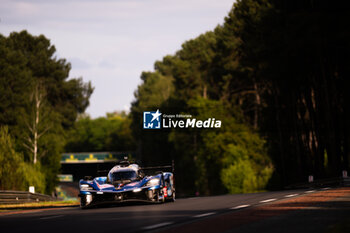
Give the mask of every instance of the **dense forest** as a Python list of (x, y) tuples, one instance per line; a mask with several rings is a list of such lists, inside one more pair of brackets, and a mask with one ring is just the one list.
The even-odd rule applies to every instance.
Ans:
[[(165, 56), (162, 60), (155, 63), (153, 72), (144, 72), (141, 77), (143, 82), (136, 91), (131, 113), (133, 130), (139, 151), (143, 159), (152, 163), (159, 161), (165, 162), (175, 159), (177, 170), (177, 183), (181, 192), (207, 194), (253, 191), (267, 187), (272, 188), (281, 188), (286, 185), (298, 182), (307, 182), (307, 175), (314, 175), (315, 179), (341, 176), (341, 171), (349, 168), (350, 145), (349, 130), (349, 93), (347, 87), (346, 77), (349, 73), (349, 62), (350, 34), (347, 30), (350, 22), (349, 15), (345, 9), (325, 2), (311, 1), (240, 0), (236, 2), (226, 18), (224, 24), (191, 40), (185, 42), (176, 54)], [(159, 109), (166, 113), (186, 113), (205, 119), (212, 117), (223, 120), (222, 129), (163, 130), (159, 132), (142, 130), (142, 111)]]
[[(61, 152), (106, 151), (134, 151), (137, 157), (146, 165), (164, 165), (175, 161), (177, 192), (183, 195), (209, 195), (227, 193), (253, 192), (266, 189), (278, 189), (297, 182), (306, 182), (309, 174), (318, 179), (341, 176), (342, 170), (349, 170), (350, 144), (349, 99), (346, 78), (350, 73), (350, 16), (347, 8), (323, 1), (237, 0), (222, 23), (213, 29), (183, 43), (181, 49), (174, 54), (164, 56), (162, 60), (155, 62), (153, 71), (146, 71), (141, 74), (141, 83), (137, 88), (130, 113), (109, 113), (104, 117), (92, 119), (83, 114), (93, 90), (90, 83), (85, 83), (80, 79), (67, 79), (71, 65), (63, 59), (55, 58), (55, 47), (43, 36), (34, 37), (25, 31), (0, 37), (0, 165), (0, 189), (22, 188), (31, 183), (36, 183), (41, 191), (50, 192), (53, 188), (59, 167), (59, 160)], [(198, 119), (205, 120), (213, 117), (222, 121), (222, 128), (199, 128), (148, 130), (143, 128), (143, 111), (157, 111), (167, 114), (189, 114)], [(5, 179), (9, 173), (18, 174), (13, 180)]]

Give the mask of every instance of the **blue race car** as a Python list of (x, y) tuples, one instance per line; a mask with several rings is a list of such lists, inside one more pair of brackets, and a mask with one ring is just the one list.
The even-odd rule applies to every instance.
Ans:
[(137, 164), (131, 164), (125, 161), (115, 166), (108, 172), (108, 176), (92, 178), (86, 177), (79, 181), (81, 205), (82, 209), (100, 203), (115, 203), (127, 201), (146, 201), (156, 203), (162, 203), (168, 200), (171, 201), (175, 201), (175, 197), (174, 176), (172, 172), (159, 172), (156, 174), (151, 176), (147, 176), (143, 173), (146, 168), (142, 168)]

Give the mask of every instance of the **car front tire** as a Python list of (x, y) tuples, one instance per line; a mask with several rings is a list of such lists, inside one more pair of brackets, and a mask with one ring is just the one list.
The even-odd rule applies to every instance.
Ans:
[[(86, 195), (82, 194), (84, 195), (80, 195), (80, 207), (83, 209), (88, 207), (88, 205), (89, 207), (92, 200), (92, 196), (90, 194), (89, 197), (85, 194)], [(90, 200), (87, 199), (90, 198)]]

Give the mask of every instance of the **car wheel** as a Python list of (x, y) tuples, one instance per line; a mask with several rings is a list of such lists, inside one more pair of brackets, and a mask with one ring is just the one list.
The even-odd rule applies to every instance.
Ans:
[(80, 198), (80, 206), (81, 208), (85, 208), (86, 206), (86, 195), (81, 195)]
[(156, 194), (155, 202), (161, 204), (159, 203), (164, 203), (165, 202), (164, 195), (163, 196), (161, 199), (161, 192), (159, 189)]
[(80, 195), (80, 206), (82, 209), (87, 208), (89, 207), (92, 200), (92, 196), (90, 195)]

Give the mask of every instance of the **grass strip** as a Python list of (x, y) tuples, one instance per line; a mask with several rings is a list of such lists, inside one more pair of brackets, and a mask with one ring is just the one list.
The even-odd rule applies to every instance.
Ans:
[(38, 202), (30, 203), (10, 204), (0, 204), (0, 210), (4, 210), (21, 209), (31, 209), (40, 208), (59, 207), (64, 207), (75, 206), (79, 205), (79, 201), (74, 200), (70, 200), (68, 201), (56, 201)]

